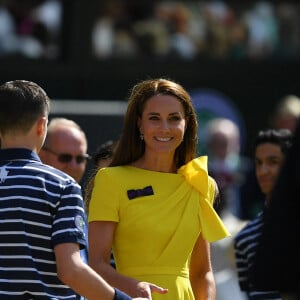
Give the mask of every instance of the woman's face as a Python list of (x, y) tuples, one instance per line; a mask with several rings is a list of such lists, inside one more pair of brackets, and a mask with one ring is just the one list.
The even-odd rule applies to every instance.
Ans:
[(268, 197), (269, 197), (271, 193), (276, 180), (280, 171), (280, 169), (284, 159), (284, 155), (281, 150), (280, 146), (275, 144), (269, 143), (262, 143), (256, 147), (255, 155), (256, 175), (259, 185), (263, 193)]
[(176, 149), (181, 143), (183, 139), (185, 130), (187, 123), (183, 107), (179, 100), (175, 97), (170, 95), (156, 95), (147, 100), (141, 117), (138, 121), (138, 127), (140, 128), (140, 132), (144, 135), (145, 150), (157, 153), (174, 153)]

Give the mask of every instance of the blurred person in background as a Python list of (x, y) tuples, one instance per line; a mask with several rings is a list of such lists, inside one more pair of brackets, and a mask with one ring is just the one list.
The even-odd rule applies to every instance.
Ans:
[(96, 150), (92, 155), (92, 163), (93, 161), (95, 167), (93, 169), (90, 176), (89, 177), (86, 185), (85, 186), (85, 204), (87, 213), (88, 213), (88, 209), (91, 196), (92, 190), (94, 186), (94, 179), (99, 169), (109, 166), (112, 160), (113, 154), (117, 143), (113, 140), (109, 140), (99, 145)]
[[(94, 185), (94, 180), (98, 170), (105, 167), (108, 167), (112, 160), (113, 154), (117, 143), (116, 142), (112, 140), (108, 140), (100, 145), (101, 146), (98, 146), (95, 152), (92, 156), (92, 160), (95, 164), (96, 168), (92, 170), (92, 172), (89, 178), (85, 187), (85, 197), (84, 195), (85, 208), (88, 215), (89, 204), (91, 197), (92, 192)], [(113, 253), (111, 253), (110, 260), (110, 265), (114, 268), (116, 268), (115, 261), (113, 255)]]
[[(87, 153), (87, 142), (86, 135), (78, 124), (72, 120), (64, 118), (53, 118), (49, 123), (46, 138), (44, 144), (39, 153), (42, 162), (58, 169), (64, 172), (73, 178), (78, 183), (80, 183), (86, 169), (87, 160), (89, 159), (89, 155)], [(81, 257), (86, 264), (88, 261), (88, 247), (79, 251), (81, 256)], [(88, 226), (85, 226), (85, 236), (88, 237)]]
[(271, 121), (272, 127), (279, 129), (282, 128), (288, 129), (292, 132), (294, 132), (296, 128), (297, 122), (300, 116), (300, 99), (298, 96), (294, 95), (287, 95), (280, 100), (275, 109), (271, 118)]
[(270, 204), (270, 200), (273, 188), (278, 176), (286, 154), (292, 142), (292, 133), (286, 129), (271, 129), (259, 132), (255, 142), (255, 158), (256, 174), (260, 188), (265, 195), (265, 208), (239, 232), (235, 238), (234, 242), (235, 256), (238, 275), (240, 288), (247, 293), (249, 299), (259, 299), (264, 300), (268, 299), (277, 300), (281, 299), (279, 292), (276, 290), (260, 290), (252, 283), (251, 276), (251, 270), (261, 234), (264, 220), (264, 216)]
[(112, 140), (109, 140), (105, 142), (98, 147), (95, 152), (92, 156), (92, 159), (95, 164), (99, 168), (101, 168), (109, 166), (110, 162), (111, 162), (114, 150), (116, 146), (116, 142)]
[(216, 180), (219, 188), (221, 201), (215, 203), (216, 212), (224, 212), (223, 206), (226, 206), (226, 211), (228, 210), (236, 216), (239, 214), (239, 191), (244, 179), (244, 175), (250, 166), (250, 161), (241, 155), (240, 150), (240, 134), (238, 126), (232, 121), (226, 118), (214, 118), (207, 123), (206, 128), (206, 133), (207, 151), (210, 158), (208, 165), (209, 174)]
[(85, 133), (77, 123), (72, 120), (64, 118), (54, 118), (49, 122), (48, 131), (44, 145), (39, 154), (41, 159), (44, 163), (52, 166), (66, 173), (75, 179), (79, 184), (86, 169), (87, 162), (90, 157), (87, 153), (88, 144)]
[(260, 238), (251, 273), (251, 278), (253, 282), (259, 289), (275, 289), (279, 290), (283, 300), (300, 300), (300, 260), (299, 256), (300, 250), (300, 245), (299, 241), (300, 235), (300, 220), (299, 216), (300, 208), (300, 130), (300, 120), (299, 118), (295, 131), (293, 144), (288, 152), (272, 194), (269, 206), (264, 218), (264, 225), (262, 229), (262, 234)]
[[(288, 94), (280, 99), (270, 116), (268, 121), (271, 128), (278, 129), (287, 129), (294, 133), (296, 126), (297, 122), (300, 116), (300, 99), (297, 95)], [(256, 215), (263, 207), (264, 199), (264, 195), (259, 188), (255, 174), (254, 170), (247, 175), (246, 183), (243, 186), (241, 191), (240, 212), (239, 217), (244, 220), (250, 219), (249, 220), (253, 219)]]
[(232, 121), (226, 118), (214, 118), (207, 123), (205, 127), (208, 157), (210, 158), (208, 162), (208, 169), (209, 173), (216, 181), (218, 185), (220, 193), (219, 199), (215, 203), (215, 208), (225, 225), (231, 233), (231, 237), (212, 243), (211, 248), (211, 260), (216, 282), (217, 300), (240, 300), (245, 299), (245, 295), (241, 293), (238, 284), (238, 280), (236, 275), (233, 244), (233, 238), (241, 228), (245, 225), (245, 221), (240, 220), (236, 215), (237, 207), (239, 200), (240, 187), (245, 179), (245, 174), (248, 170), (250, 164), (247, 158), (243, 157), (240, 153), (240, 134), (238, 126)]

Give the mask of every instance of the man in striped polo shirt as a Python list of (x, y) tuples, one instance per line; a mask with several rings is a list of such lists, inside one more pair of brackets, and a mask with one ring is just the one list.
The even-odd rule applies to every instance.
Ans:
[(80, 258), (80, 248), (85, 247), (84, 223), (84, 213), (81, 189), (74, 179), (62, 172), (49, 166), (42, 164), (37, 154), (43, 144), (46, 135), (49, 110), (49, 98), (41, 87), (31, 81), (18, 80), (5, 83), (0, 86), (0, 138), (1, 142), (0, 159), (0, 299), (28, 300), (33, 299), (76, 299), (79, 293), (89, 299), (100, 299), (107, 300), (132, 298), (109, 285)]
[(254, 261), (254, 256), (258, 246), (259, 238), (262, 233), (263, 220), (265, 212), (268, 206), (268, 201), (270, 198), (273, 187), (278, 176), (288, 148), (291, 146), (292, 140), (292, 133), (286, 129), (274, 130), (273, 128), (265, 131), (260, 131), (255, 142), (255, 162), (256, 176), (260, 187), (265, 196), (265, 208), (238, 233), (234, 240), (235, 255), (239, 284), (242, 291), (245, 291), (249, 299), (254, 300), (258, 299), (263, 300), (271, 299), (274, 300), (279, 300), (281, 297), (278, 291), (263, 291), (256, 288), (249, 279), (251, 276), (251, 267)]

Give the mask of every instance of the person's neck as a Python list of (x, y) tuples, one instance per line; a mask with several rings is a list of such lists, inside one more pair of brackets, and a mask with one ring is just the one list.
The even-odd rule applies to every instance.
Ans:
[(265, 206), (268, 207), (270, 203), (271, 193), (267, 194), (265, 194)]
[(11, 137), (13, 138), (6, 138), (1, 140), (1, 149), (21, 148), (23, 148), (28, 149), (37, 153), (38, 153), (38, 147), (32, 143), (32, 142), (25, 138), (17, 138)]

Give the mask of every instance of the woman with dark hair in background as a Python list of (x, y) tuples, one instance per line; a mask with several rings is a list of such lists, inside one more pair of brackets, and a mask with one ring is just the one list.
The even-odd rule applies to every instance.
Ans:
[(300, 191), (300, 122), (299, 118), (295, 132), (293, 144), (289, 150), (271, 197), (269, 208), (265, 216), (263, 230), (251, 272), (251, 278), (254, 284), (261, 289), (276, 289), (280, 291), (281, 295), (284, 300), (300, 300), (300, 245), (299, 241), (300, 233), (300, 217), (299, 219), (300, 203), (299, 199)]

